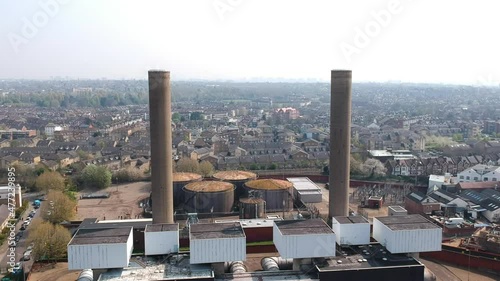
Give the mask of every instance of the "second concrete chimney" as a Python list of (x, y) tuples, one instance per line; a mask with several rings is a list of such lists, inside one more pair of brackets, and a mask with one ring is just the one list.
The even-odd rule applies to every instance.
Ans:
[(166, 71), (148, 71), (149, 91), (150, 127), (151, 149), (151, 159), (152, 207), (153, 223), (174, 223), (173, 209), (173, 187), (172, 166), (173, 162), (172, 157), (172, 140), (171, 107), (170, 72)]
[(331, 70), (331, 96), (330, 119), (330, 144), (329, 195), (329, 220), (334, 216), (349, 216), (349, 195), (350, 173), (350, 156), (351, 134), (351, 104), (352, 70)]

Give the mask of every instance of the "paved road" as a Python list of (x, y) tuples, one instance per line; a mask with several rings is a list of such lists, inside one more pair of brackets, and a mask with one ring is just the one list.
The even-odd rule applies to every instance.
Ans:
[[(23, 233), (23, 235), (17, 244), (15, 252), (15, 258), (16, 262), (21, 260), (25, 251), (27, 247), (27, 239), (29, 235), (31, 225), (29, 225)], [(0, 256), (1, 258), (0, 267), (3, 271), (6, 268), (10, 268), (9, 261), (10, 257), (6, 256), (9, 252), (8, 239), (0, 248)], [(16, 233), (20, 232), (20, 228), (23, 222), (27, 217), (30, 212), (34, 209), (30, 201), (30, 205), (22, 216), (24, 219), (19, 221), (16, 225)], [(24, 267), (25, 272), (29, 272), (33, 264), (33, 259), (28, 261), (23, 261), (22, 263)], [(38, 209), (33, 219), (39, 217), (40, 209)]]

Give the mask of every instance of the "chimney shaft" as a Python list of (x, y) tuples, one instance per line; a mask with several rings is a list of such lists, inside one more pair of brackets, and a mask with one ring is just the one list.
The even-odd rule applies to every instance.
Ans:
[(351, 100), (352, 74), (352, 70), (331, 70), (331, 92), (330, 123), (330, 151), (329, 202), (329, 221), (334, 216), (349, 216), (349, 204), (350, 162), (351, 130)]
[(151, 167), (152, 201), (153, 223), (174, 223), (173, 210), (173, 195), (172, 158), (172, 137), (171, 114), (171, 100), (170, 77), (170, 72), (166, 71), (148, 71), (149, 89), (150, 128), (151, 148)]

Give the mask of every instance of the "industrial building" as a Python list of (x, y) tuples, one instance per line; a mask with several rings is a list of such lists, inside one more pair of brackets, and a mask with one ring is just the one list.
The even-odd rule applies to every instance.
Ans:
[(322, 193), (320, 188), (313, 182), (309, 178), (303, 177), (298, 178), (287, 178), (287, 180), (293, 184), (294, 192), (294, 197), (298, 200), (302, 201), (304, 203), (318, 203), (322, 202)]
[[(441, 229), (419, 215), (398, 215), (374, 218), (372, 237), (370, 233), (370, 224), (365, 218), (349, 216), (348, 208), (351, 102), (351, 71), (335, 70), (331, 72), (332, 82), (330, 176), (330, 200), (328, 208), (332, 226), (321, 219), (301, 219), (289, 220), (268, 216), (266, 212), (292, 211), (294, 198), (307, 202), (319, 201), (322, 193), (306, 178), (291, 178), (287, 181), (274, 179), (258, 179), (253, 174), (240, 171), (216, 174), (215, 181), (203, 181), (197, 176), (183, 176), (176, 180), (172, 173), (171, 148), (170, 73), (165, 71), (149, 71), (151, 130), (153, 219), (138, 220), (100, 221), (93, 219), (84, 220), (68, 245), (69, 269), (83, 269), (82, 274), (88, 274), (95, 269), (107, 270), (97, 279), (103, 281), (160, 280), (308, 280), (315, 281), (332, 280), (415, 281), (432, 280), (425, 276), (425, 267), (411, 255), (420, 251), (440, 251)], [(257, 253), (266, 246), (264, 253), (278, 252), (280, 256), (265, 256), (260, 260), (261, 269), (248, 271), (249, 249)], [(200, 222), (196, 213), (236, 213), (243, 219), (229, 220), (212, 219)], [(173, 221), (175, 201), (188, 213), (188, 219), (183, 227)], [(243, 210), (238, 213), (233, 211), (235, 201)], [(132, 251), (143, 250), (145, 255), (132, 255)], [(266, 242), (256, 246), (250, 243)]]
[(336, 235), (336, 240), (337, 244), (342, 245), (366, 245), (370, 243), (370, 224), (364, 217), (360, 216), (353, 216), (349, 217), (332, 217), (332, 228)]

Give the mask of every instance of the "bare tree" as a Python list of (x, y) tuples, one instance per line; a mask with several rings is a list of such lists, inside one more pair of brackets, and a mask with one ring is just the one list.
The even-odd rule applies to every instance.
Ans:
[(39, 176), (36, 181), (36, 187), (38, 191), (44, 192), (46, 193), (51, 190), (56, 190), (63, 191), (65, 188), (64, 178), (57, 172), (45, 172)]
[(199, 163), (196, 160), (188, 158), (182, 158), (177, 162), (176, 171), (177, 172), (184, 172), (199, 173), (200, 167)]
[(64, 227), (60, 225), (54, 225), (49, 222), (38, 219), (35, 219), (29, 235), (28, 242), (34, 243), (32, 255), (36, 261), (42, 257), (48, 259), (56, 260), (66, 257), (67, 245), (71, 238), (70, 232)]
[(215, 170), (213, 165), (209, 162), (207, 161), (203, 161), (199, 164), (199, 168), (200, 174), (204, 177), (209, 177), (213, 175), (214, 171)]

